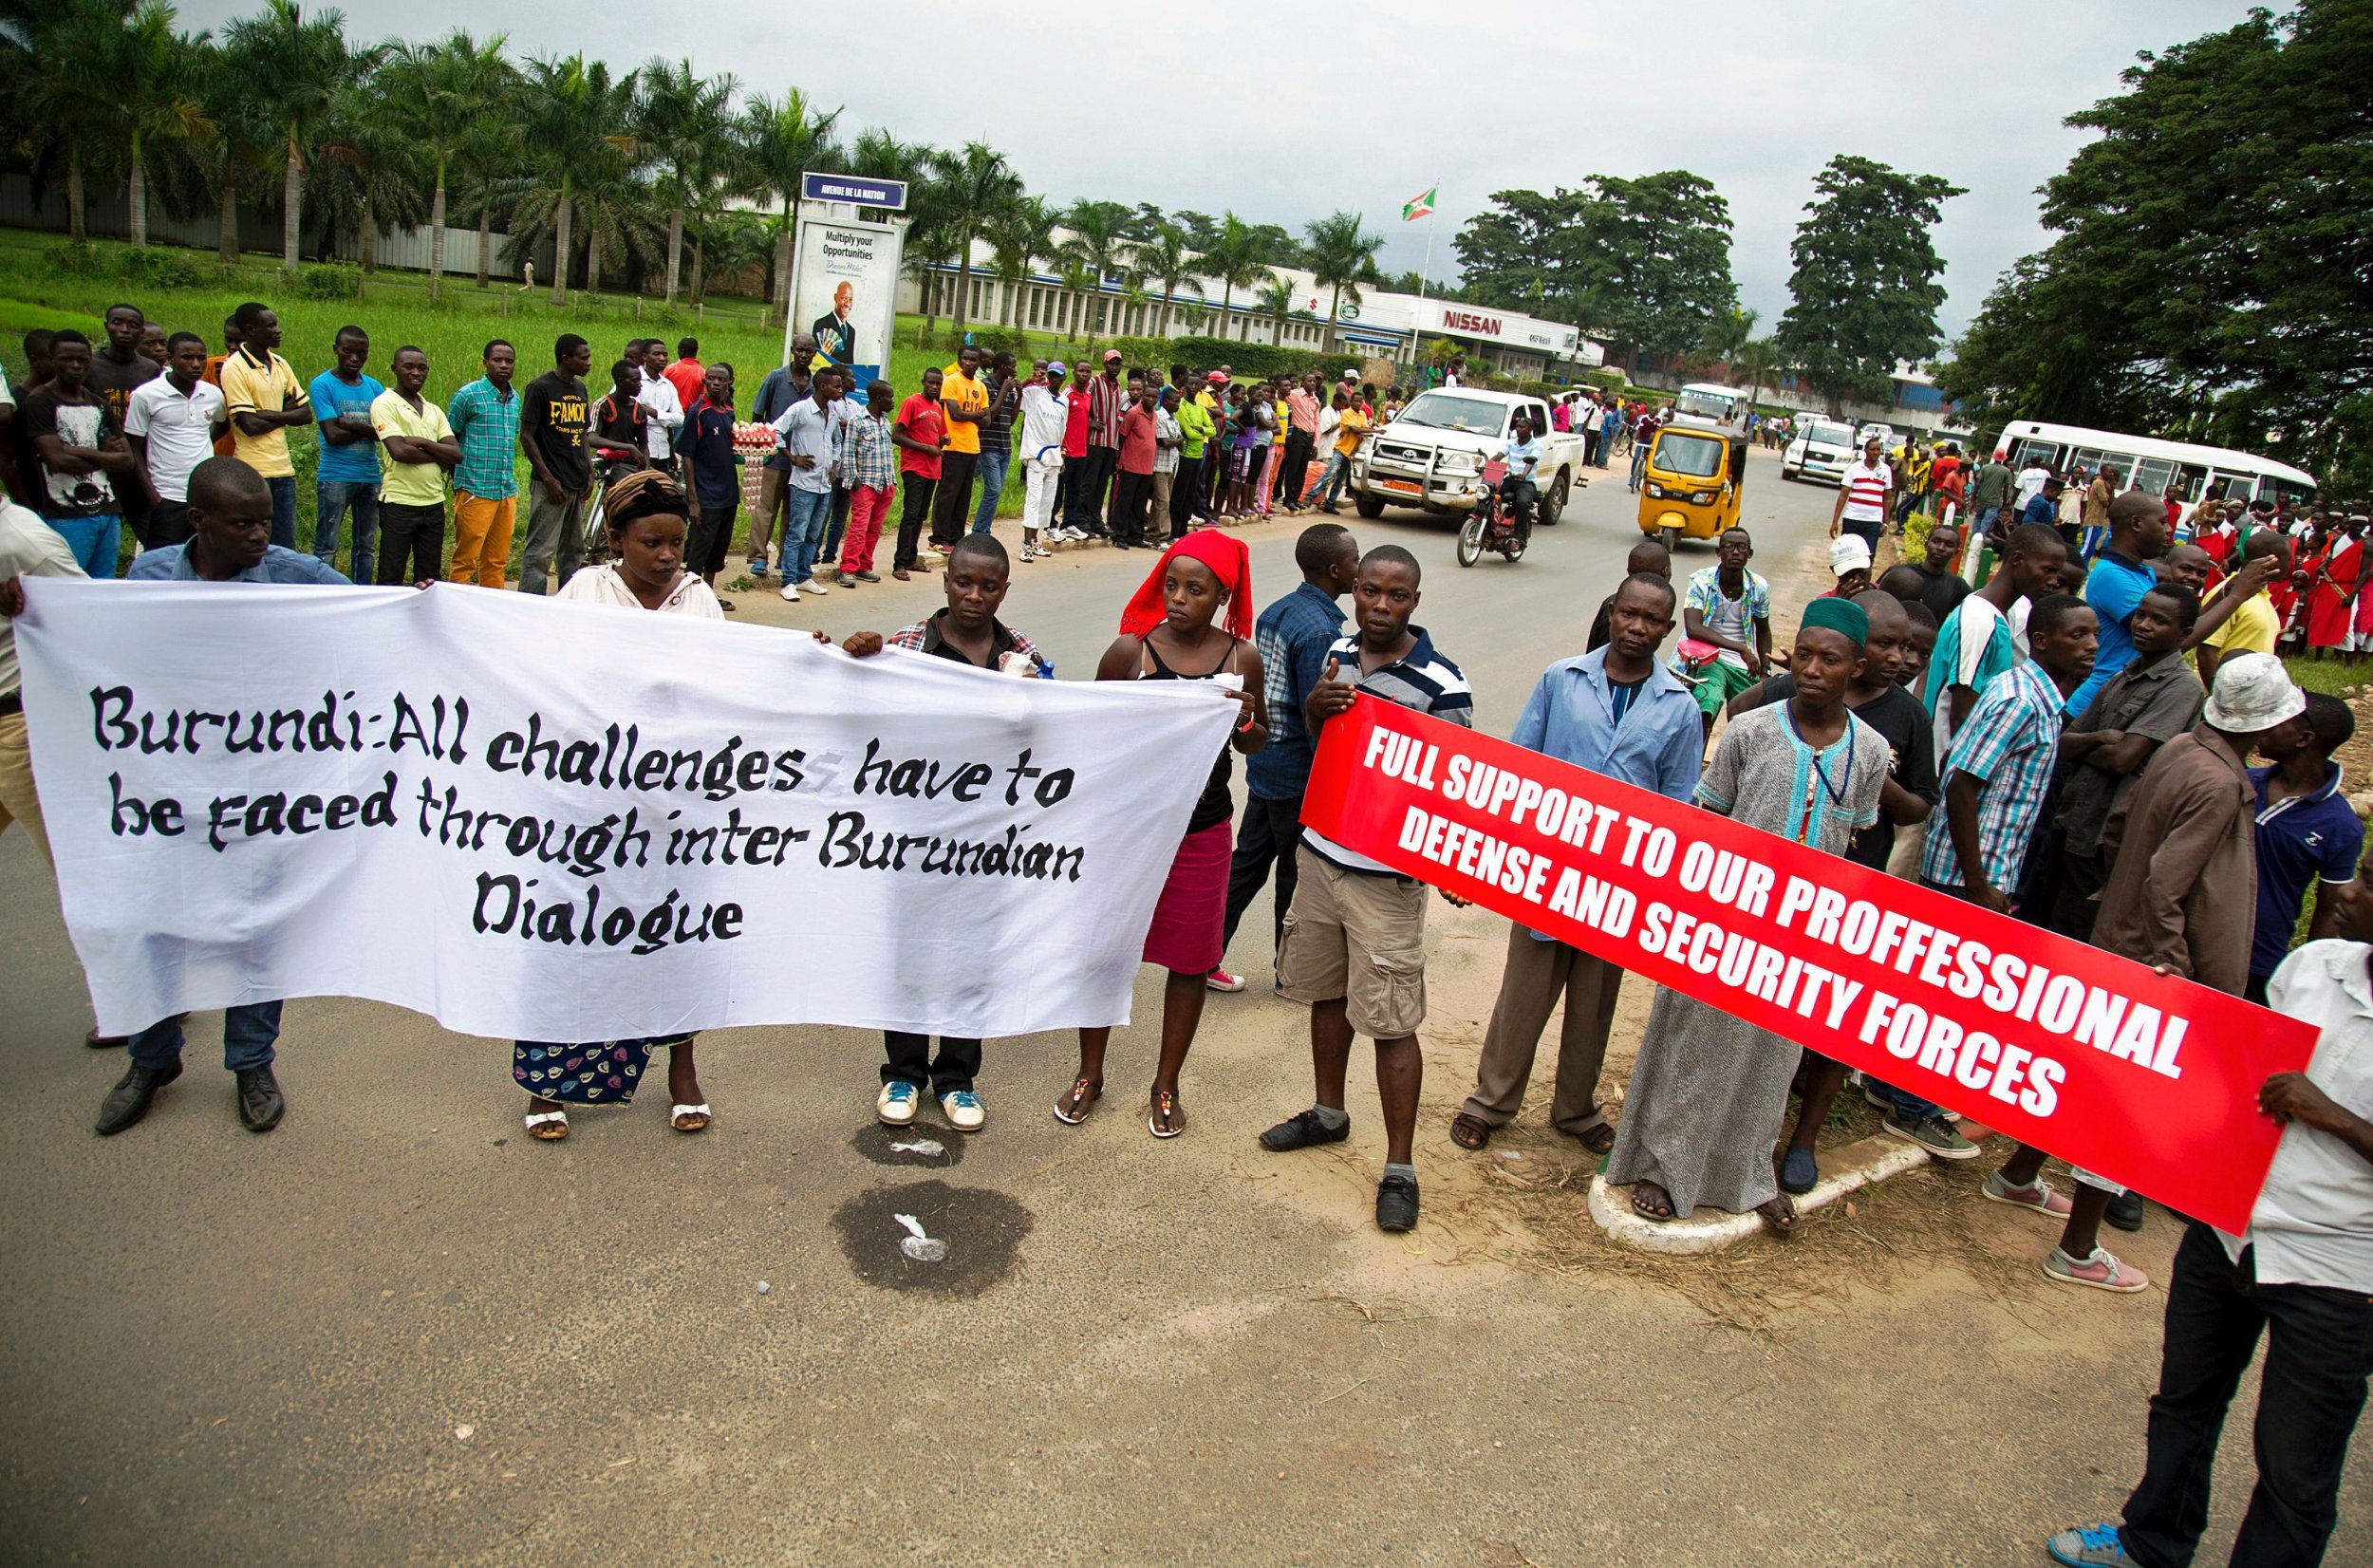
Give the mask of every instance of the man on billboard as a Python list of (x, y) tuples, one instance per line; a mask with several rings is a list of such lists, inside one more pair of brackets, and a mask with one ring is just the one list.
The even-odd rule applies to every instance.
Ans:
[(853, 305), (853, 287), (848, 280), (842, 280), (835, 286), (832, 297), (832, 309), (817, 319), (812, 329), (820, 355), (844, 370), (853, 364), (854, 329), (850, 319)]

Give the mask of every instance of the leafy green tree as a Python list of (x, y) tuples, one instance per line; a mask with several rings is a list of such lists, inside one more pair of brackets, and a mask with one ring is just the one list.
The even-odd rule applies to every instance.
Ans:
[(1493, 193), (1490, 207), (1465, 225), (1452, 243), (1461, 260), (1465, 295), (1479, 303), (1572, 321), (1582, 329), (1611, 336), (1629, 365), (1635, 356), (1683, 356), (1697, 350), (1710, 326), (1736, 308), (1736, 293), (1728, 261), (1731, 229), (1727, 204), (1709, 180), (1687, 171), (1666, 171), (1633, 179), (1591, 176), (1579, 190), (1542, 193), (1521, 190)]
[(431, 251), (428, 293), (432, 303), (439, 297), (443, 271), (449, 177), (457, 164), (486, 144), (493, 121), (514, 112), (511, 101), (517, 74), (504, 54), (505, 36), (497, 33), (481, 43), (458, 28), (444, 39), (429, 45), (401, 44), (378, 78), (382, 101), (398, 129), (416, 145), (434, 169), (430, 205)]
[(555, 251), (549, 303), (564, 306), (574, 255), (576, 198), (580, 190), (598, 191), (613, 177), (612, 169), (634, 140), (629, 117), (634, 95), (634, 76), (613, 81), (606, 62), (589, 62), (580, 53), (563, 59), (540, 58), (531, 62), (527, 93), (523, 94), (525, 141), (534, 160), (537, 189), (514, 214), (511, 250), (524, 256), (548, 217)]
[(1284, 330), (1294, 308), (1296, 290), (1287, 280), (1273, 273), (1268, 282), (1259, 289), (1257, 298), (1261, 312), (1270, 318), (1273, 329), (1273, 341), (1280, 345), (1284, 343)]
[(1271, 270), (1261, 254), (1261, 239), (1254, 229), (1230, 211), (1224, 215), (1211, 243), (1203, 249), (1203, 268), (1205, 275), (1223, 283), (1223, 301), (1218, 313), (1217, 335), (1224, 339), (1230, 330), (1233, 295), (1239, 289), (1255, 289), (1268, 277)]
[(984, 233), (993, 252), (993, 269), (1000, 284), (999, 324), (1019, 327), (1024, 319), (1020, 291), (1029, 279), (1037, 260), (1051, 253), (1055, 215), (1042, 198), (1025, 194), (997, 215)]
[(2071, 125), (2097, 134), (2045, 188), (2044, 221), (2059, 237), (2005, 274), (1938, 375), (1965, 413), (2052, 420), (2201, 438), (2256, 449), (2279, 427), (2289, 460), (2333, 467), (2344, 489), (2373, 485), (2373, 455), (2350, 437), (2373, 426), (2373, 237), (2364, 221), (2364, 192), (2373, 189), (2372, 9), (2359, 0), (2304, 0), (2283, 16), (2259, 9), (2233, 27), (2139, 59), (2123, 75), (2125, 90), (2068, 118)]
[(1813, 196), (1792, 243), (1791, 305), (1777, 327), (1776, 341), (1809, 382), (1827, 397), (1832, 414), (1847, 400), (1887, 401), (1897, 362), (1924, 360), (1939, 346), (1936, 313), (1946, 294), (1937, 279), (1945, 267), (1931, 239), (1945, 201), (1965, 192), (1939, 176), (1905, 174), (1859, 156), (1838, 155), (1816, 177)]
[(334, 100), (307, 184), (309, 207), (325, 215), (330, 235), (351, 233), (357, 241), (363, 272), (376, 271), (378, 235), (383, 228), (416, 226), (427, 217), (430, 204), (423, 195), (431, 166), (422, 150), (383, 109), (386, 93), (373, 71), (342, 89)]
[(234, 19), (224, 28), (223, 49), (240, 76), (250, 103), (276, 127), (283, 144), (282, 244), (284, 271), (292, 275), (298, 271), (304, 177), (341, 92), (358, 79), (369, 62), (347, 47), (341, 10), (322, 9), (308, 17), (294, 0), (268, 0), (261, 15)]

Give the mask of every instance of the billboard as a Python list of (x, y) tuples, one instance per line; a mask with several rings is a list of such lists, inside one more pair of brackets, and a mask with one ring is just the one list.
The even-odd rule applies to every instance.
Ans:
[(888, 366), (902, 252), (901, 226), (839, 220), (802, 214), (796, 233), (792, 307), (786, 321), (786, 361), (792, 334), (810, 331), (817, 338), (817, 364), (829, 361), (853, 372), (852, 390), (860, 391)]

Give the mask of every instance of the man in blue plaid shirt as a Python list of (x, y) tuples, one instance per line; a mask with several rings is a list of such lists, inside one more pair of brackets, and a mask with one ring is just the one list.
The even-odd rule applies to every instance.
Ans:
[[(2092, 672), (2099, 627), (2094, 612), (2073, 595), (2054, 595), (2035, 602), (2027, 627), (2031, 657), (1990, 681), (1955, 735), (1940, 772), (1943, 810), (1932, 812), (1921, 866), (1922, 884), (2002, 913), (2010, 913), (2027, 852), (2050, 803), (2052, 775), (2066, 718), (2065, 700)], [(1919, 1144), (1940, 1159), (1971, 1159), (1978, 1151), (1930, 1101), (1866, 1078), (1866, 1094), (1888, 1108), (1882, 1129)]]

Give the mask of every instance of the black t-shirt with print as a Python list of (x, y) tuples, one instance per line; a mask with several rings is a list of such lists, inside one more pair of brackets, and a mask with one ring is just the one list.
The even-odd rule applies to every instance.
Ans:
[(589, 420), (590, 400), (583, 381), (552, 371), (536, 377), (523, 390), (520, 425), (551, 476), (571, 491), (584, 491), (590, 483), (590, 467), (584, 441)]
[(23, 395), (17, 417), (38, 473), (26, 476), (39, 480), (38, 505), (44, 517), (65, 519), (117, 513), (120, 508), (110, 475), (103, 470), (81, 475), (55, 469), (40, 458), (34, 442), (39, 436), (55, 435), (65, 446), (94, 450), (121, 433), (121, 424), (101, 400), (86, 396), (73, 402), (63, 399), (53, 384), (46, 384)]

